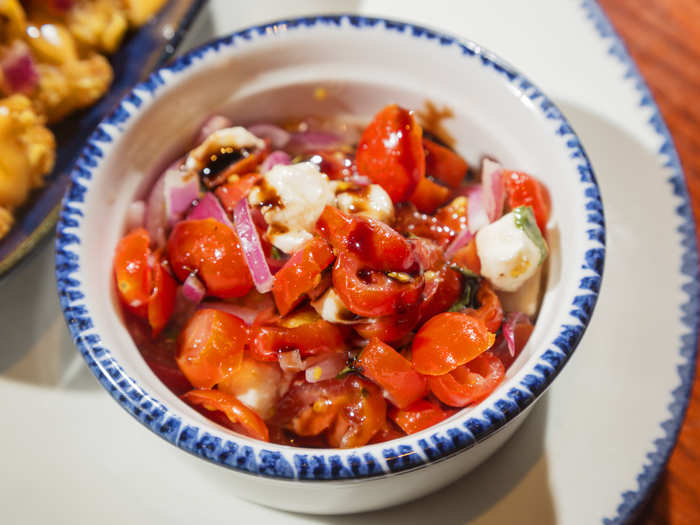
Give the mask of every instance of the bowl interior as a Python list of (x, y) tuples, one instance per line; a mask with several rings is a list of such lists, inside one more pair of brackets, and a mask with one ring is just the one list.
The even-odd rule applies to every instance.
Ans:
[[(310, 115), (325, 116), (347, 114), (367, 120), (384, 105), (395, 102), (422, 111), (428, 101), (451, 110), (454, 116), (442, 123), (456, 140), (456, 149), (474, 166), (484, 154), (497, 158), (507, 168), (530, 172), (545, 182), (553, 203), (549, 234), (551, 253), (546, 289), (535, 330), (523, 353), (508, 371), (508, 378), (492, 396), (510, 388), (535, 354), (539, 355), (555, 338), (569, 317), (568, 308), (576, 292), (580, 263), (584, 260), (586, 221), (584, 194), (575, 165), (557, 130), (562, 121), (548, 118), (544, 110), (534, 105), (502, 71), (478, 57), (466, 57), (460, 46), (448, 46), (384, 29), (342, 30), (336, 27), (314, 27), (313, 31), (277, 29), (200, 53), (190, 68), (162, 72), (164, 83), (152, 94), (144, 89), (135, 90), (141, 104), (124, 104), (133, 115), (121, 125), (103, 125), (103, 130), (115, 139), (103, 148), (103, 158), (94, 170), (84, 202), (78, 252), (86, 304), (102, 343), (131, 378), (174, 412), (223, 437), (229, 434), (181, 402), (157, 379), (141, 358), (120, 318), (111, 276), (111, 256), (123, 230), (127, 206), (136, 196), (143, 193), (163, 166), (189, 148), (201, 122), (212, 113), (224, 113), (236, 122), (273, 121)], [(317, 87), (325, 88), (328, 96), (322, 101), (312, 95)]]

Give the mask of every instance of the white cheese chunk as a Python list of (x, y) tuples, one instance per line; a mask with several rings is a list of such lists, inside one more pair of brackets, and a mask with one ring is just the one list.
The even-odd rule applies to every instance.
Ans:
[(476, 235), (476, 241), (477, 253), (481, 262), (481, 272), (497, 290), (514, 292), (534, 274), (541, 262), (542, 254), (535, 243), (522, 228), (516, 227), (515, 216), (512, 212), (505, 215), (498, 220), (480, 229)]
[(541, 264), (533, 276), (528, 279), (516, 292), (499, 292), (498, 295), (504, 310), (508, 312), (521, 312), (532, 318), (537, 314), (539, 302), (543, 271)]
[(344, 324), (355, 322), (357, 317), (354, 313), (350, 311), (337, 294), (333, 288), (330, 288), (319, 298), (311, 303), (311, 305), (321, 317), (328, 322)]
[(286, 253), (293, 253), (302, 247), (312, 236), (313, 229), (325, 206), (334, 201), (335, 196), (331, 185), (326, 175), (320, 172), (318, 166), (309, 162), (290, 165), (276, 165), (264, 175), (260, 184), (255, 186), (248, 195), (249, 203), (253, 206), (259, 206), (268, 225), (266, 237), (276, 247)]
[(362, 215), (376, 219), (386, 223), (393, 223), (394, 215), (394, 208), (393, 203), (389, 195), (380, 185), (374, 184), (363, 187), (356, 187), (347, 191), (343, 191), (343, 185), (349, 184), (341, 181), (336, 181), (336, 203), (338, 208), (345, 213)]

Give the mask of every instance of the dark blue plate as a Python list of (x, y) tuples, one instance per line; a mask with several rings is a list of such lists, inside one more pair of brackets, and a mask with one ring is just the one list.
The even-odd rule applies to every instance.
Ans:
[(0, 242), (0, 280), (28, 255), (47, 234), (54, 230), (62, 197), (70, 181), (69, 172), (87, 137), (107, 113), (116, 105), (132, 86), (144, 79), (152, 70), (161, 66), (170, 58), (199, 11), (207, 0), (170, 0), (152, 21), (129, 36), (118, 51), (109, 58), (114, 69), (115, 79), (110, 89), (96, 105), (72, 115), (51, 128), (57, 139), (57, 152), (55, 168), (48, 176), (44, 187), (34, 193), (26, 204), (15, 213), (16, 221), (12, 229)]

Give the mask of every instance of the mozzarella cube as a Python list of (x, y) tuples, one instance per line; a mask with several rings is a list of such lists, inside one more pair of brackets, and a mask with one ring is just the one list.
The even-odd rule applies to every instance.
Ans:
[(263, 176), (261, 183), (255, 186), (248, 195), (249, 203), (260, 208), (268, 226), (266, 237), (272, 244), (285, 253), (293, 253), (302, 247), (312, 236), (313, 229), (325, 206), (334, 201), (335, 196), (331, 185), (326, 175), (320, 172), (318, 166), (309, 162), (288, 165), (276, 165)]
[(476, 233), (476, 241), (477, 253), (481, 262), (481, 272), (497, 290), (513, 292), (534, 275), (543, 259), (543, 253), (524, 228), (516, 226), (516, 215), (512, 212), (505, 215), (498, 220), (483, 227)]
[(343, 191), (343, 184), (349, 184), (339, 180), (336, 184), (336, 203), (338, 208), (345, 213), (362, 215), (379, 220), (386, 223), (393, 223), (394, 213), (394, 208), (393, 203), (389, 195), (380, 185), (374, 184), (363, 187), (355, 187), (351, 189)]

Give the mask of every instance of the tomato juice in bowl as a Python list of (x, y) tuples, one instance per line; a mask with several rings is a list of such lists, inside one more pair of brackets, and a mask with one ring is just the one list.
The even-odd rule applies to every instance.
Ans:
[[(292, 21), (252, 29), (196, 50), (138, 87), (99, 129), (75, 169), (73, 186), (66, 198), (57, 244), (57, 270), (62, 304), (78, 346), (101, 381), (125, 408), (165, 439), (210, 461), (232, 468), (232, 483), (241, 496), (282, 508), (323, 513), (360, 511), (398, 503), (436, 489), (463, 474), (491, 454), (515, 429), (534, 400), (544, 391), (576, 346), (592, 312), (602, 271), (604, 230), (598, 191), (590, 167), (574, 133), (556, 108), (519, 73), (476, 46), (417, 27), (371, 19), (341, 16)], [(114, 285), (111, 255), (124, 235), (128, 211), (134, 200), (148, 194), (164, 164), (189, 151), (206, 115), (223, 114), (237, 123), (288, 122), (311, 115), (329, 119), (349, 114), (366, 124), (389, 102), (423, 111), (428, 100), (450, 109), (454, 116), (440, 122), (444, 135), (455, 138), (455, 150), (478, 170), (485, 155), (499, 160), (502, 166), (535, 174), (550, 191), (552, 210), (546, 236), (549, 246), (548, 278), (533, 335), (489, 397), (417, 433), (349, 449), (291, 447), (287, 444), (267, 443), (230, 432), (190, 407), (162, 383), (144, 361), (125, 326)], [(273, 502), (265, 496), (265, 486), (283, 486)]]

